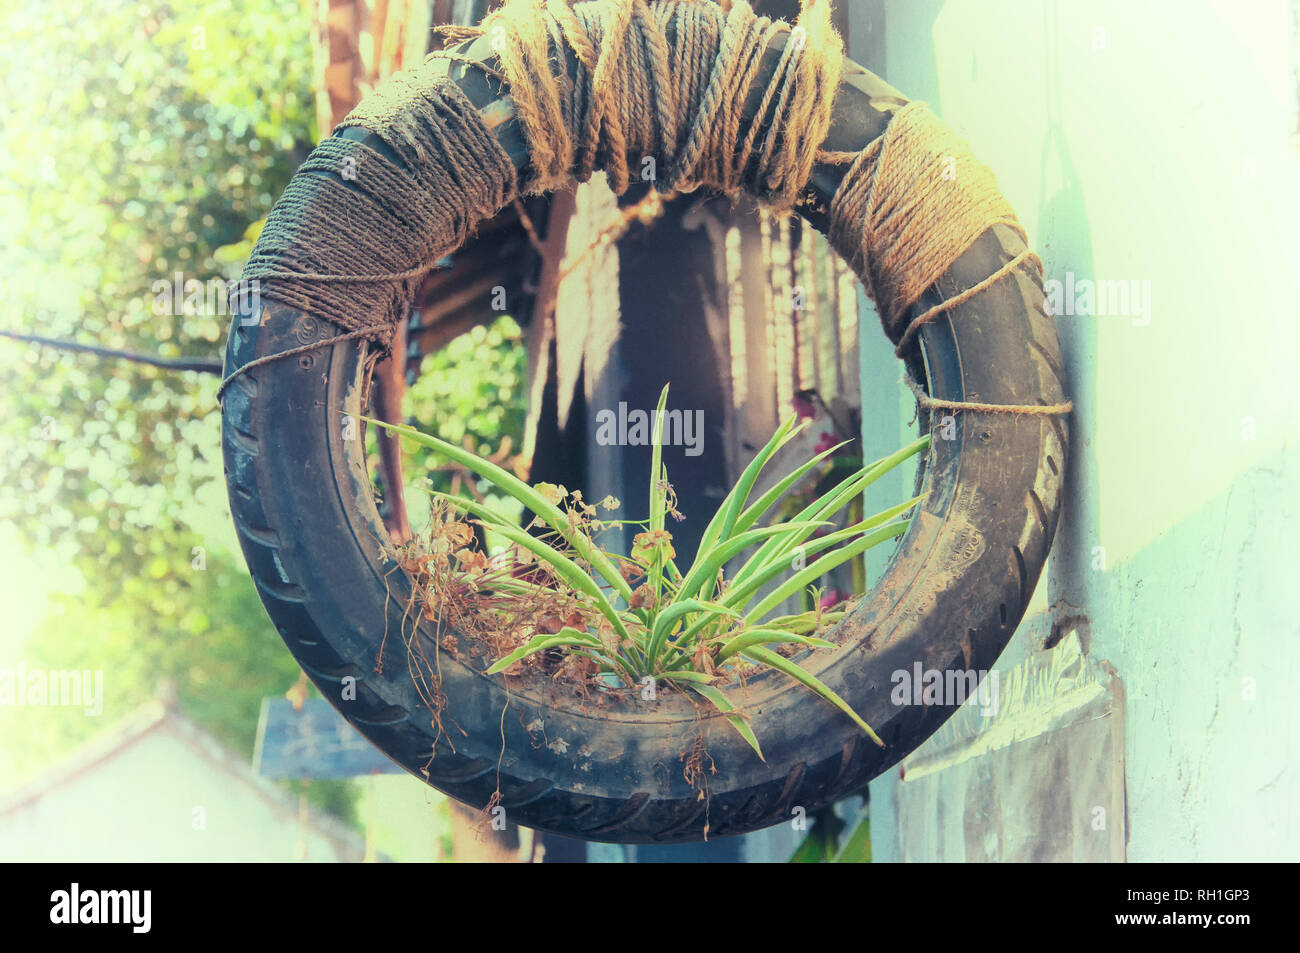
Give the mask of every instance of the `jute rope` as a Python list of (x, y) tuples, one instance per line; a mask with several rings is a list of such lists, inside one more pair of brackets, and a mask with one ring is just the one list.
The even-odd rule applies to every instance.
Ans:
[[(912, 102), (898, 110), (888, 123), (884, 134), (859, 153), (820, 153), (823, 162), (850, 166), (830, 210), (830, 240), (859, 274), (880, 311), (881, 322), (899, 357), (905, 354), (922, 327), (1027, 266), (1035, 282), (1042, 284), (1042, 262), (1028, 247), (980, 281), (907, 320), (909, 310), (986, 230), (998, 224), (1012, 229), (1028, 246), (1028, 235), (998, 187), (993, 173), (976, 158), (971, 148), (921, 102)], [(922, 408), (1038, 416), (1069, 414), (1073, 402), (1039, 405), (944, 400), (931, 397), (910, 376), (905, 380)]]
[(244, 271), (241, 289), (256, 281), (261, 295), (346, 328), (346, 333), (249, 362), (224, 379), (217, 392), (219, 400), (235, 377), (262, 365), (347, 340), (366, 338), (386, 352), (398, 322), (404, 318), (418, 281), (448, 252), (462, 245), (488, 209), (497, 210), (517, 194), (516, 170), (511, 160), (462, 91), (454, 83), (428, 83), (415, 72), (392, 76), (339, 124), (375, 131), (385, 147), (383, 151), (356, 140), (332, 136), (322, 141), (296, 173), (271, 212)]
[(972, 401), (955, 401), (931, 397), (910, 374), (904, 377), (904, 381), (913, 393), (920, 408), (928, 410), (949, 410), (960, 411), (965, 410), (992, 413), (1002, 413), (1024, 415), (1060, 415), (1069, 413), (1073, 408), (1072, 401), (1048, 405), (1011, 405)]
[[(901, 355), (921, 326), (1029, 263), (1041, 273), (1039, 260), (1026, 250), (985, 280), (907, 322), (904, 315), (982, 233), (997, 223), (1023, 232), (989, 172), (951, 132), (918, 103), (900, 109), (879, 139), (860, 153), (822, 153), (844, 60), (842, 43), (831, 23), (829, 0), (806, 0), (795, 26), (756, 15), (747, 2), (702, 0), (509, 0), (479, 27), (450, 32), (452, 39), (491, 36), (513, 105), (529, 149), (528, 179), (521, 183), (509, 158), (467, 98), (436, 64), (439, 57), (464, 61), (463, 52), (435, 53), (418, 69), (391, 77), (340, 124), (374, 131), (384, 148), (336, 137), (324, 140), (296, 175), (269, 217), (243, 278), (266, 283), (265, 296), (336, 323), (346, 333), (251, 362), (234, 373), (343, 340), (365, 338), (385, 351), (420, 279), (440, 259), (463, 244), (477, 224), (523, 194), (538, 194), (570, 186), (604, 168), (612, 189), (620, 195), (653, 164), (655, 188), (662, 194), (682, 193), (705, 187), (730, 195), (746, 191), (777, 212), (789, 212), (799, 200), (818, 161), (850, 166), (830, 210), (832, 243), (852, 264), (881, 308), (884, 327)], [(751, 117), (744, 106), (769, 50), (780, 48), (775, 69)], [(1037, 414), (1067, 412), (1054, 407), (945, 402), (959, 409)]]

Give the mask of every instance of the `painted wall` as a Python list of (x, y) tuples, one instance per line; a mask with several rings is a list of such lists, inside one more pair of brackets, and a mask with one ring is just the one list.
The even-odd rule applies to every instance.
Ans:
[(197, 747), (195, 742), (163, 726), (150, 731), (23, 806), (0, 815), (0, 860), (32, 862), (72, 861), (79, 862), (282, 862), (298, 860), (313, 862), (360, 861), (361, 845), (356, 835), (333, 836), (312, 825), (301, 825), (296, 801), (285, 792), (255, 778), (241, 762), (243, 779)]
[[(872, 37), (862, 61), (911, 97), (928, 100), (994, 170), (1044, 259), (1049, 281), (1138, 281), (1138, 303), (1121, 314), (1068, 313), (1057, 316), (1075, 410), (1065, 512), (1051, 559), (1026, 620), (999, 664), (1012, 665), (1040, 646), (1053, 621), (1084, 614), (1080, 635), (1091, 656), (1113, 663), (1125, 685), (1129, 860), (1290, 860), (1300, 856), (1298, 742), (1293, 698), (1300, 673), (1300, 621), (1292, 609), (1298, 573), (1293, 534), (1300, 530), (1293, 491), (1300, 483), (1300, 388), (1296, 387), (1300, 305), (1300, 140), (1297, 136), (1297, 4), (1286, 0), (1120, 2), (1108, 0), (853, 0), (854, 35)], [(896, 857), (896, 779), (891, 775), (871, 785), (875, 859)], [(893, 388), (881, 384), (881, 413), (869, 438), (895, 442)], [(883, 338), (867, 338), (864, 367), (882, 367)]]

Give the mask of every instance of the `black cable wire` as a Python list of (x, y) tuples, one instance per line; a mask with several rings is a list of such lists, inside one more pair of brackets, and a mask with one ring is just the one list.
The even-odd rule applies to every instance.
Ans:
[(101, 357), (120, 359), (169, 370), (190, 371), (221, 376), (223, 369), (222, 361), (213, 359), (189, 358), (170, 359), (124, 350), (107, 348), (65, 340), (25, 334), (0, 329), (0, 335), (17, 341), (36, 344), (70, 352), (86, 353)]

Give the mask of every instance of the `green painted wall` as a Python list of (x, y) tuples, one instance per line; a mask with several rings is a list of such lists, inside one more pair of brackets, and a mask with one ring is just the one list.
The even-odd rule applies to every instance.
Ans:
[[(869, 66), (910, 96), (928, 100), (994, 170), (1044, 259), (1049, 279), (1129, 280), (1150, 289), (1150, 307), (1123, 314), (1061, 315), (1058, 320), (1075, 409), (1065, 516), (1029, 615), (999, 665), (1012, 665), (1039, 646), (1053, 619), (1081, 611), (1091, 620), (1082, 633), (1090, 654), (1114, 664), (1128, 692), (1126, 747), (1130, 860), (1294, 859), (1300, 852), (1296, 684), (1300, 674), (1300, 618), (1296, 616), (1300, 409), (1296, 365), (1300, 358), (1300, 147), (1297, 135), (1297, 4), (1283, 0), (1122, 2), (1118, 0), (853, 0), (854, 36), (871, 35)], [(873, 836), (878, 861), (896, 853), (893, 776), (872, 785)], [(882, 413), (870, 433), (888, 445), (895, 418), (909, 418), (881, 384)], [(863, 366), (885, 368), (883, 337), (869, 338)]]

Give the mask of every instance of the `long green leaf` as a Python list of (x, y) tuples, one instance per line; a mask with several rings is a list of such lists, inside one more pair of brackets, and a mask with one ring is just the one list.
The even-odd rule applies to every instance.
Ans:
[(661, 673), (661, 677), (666, 679), (695, 682), (703, 684), (710, 684), (715, 681), (717, 681), (719, 676), (692, 670), (690, 671), (677, 671)]
[(583, 568), (550, 545), (513, 525), (504, 517), (482, 504), (432, 491), (430, 495), (444, 500), (453, 506), (466, 511), (490, 524), (491, 530), (528, 550), (552, 567), (570, 587), (590, 597), (598, 609), (623, 639), (631, 638), (622, 619), (596, 582)]
[(816, 648), (836, 648), (835, 644), (819, 638), (796, 634), (787, 631), (771, 628), (756, 628), (743, 631), (723, 645), (716, 658), (716, 662), (723, 662), (732, 656), (750, 647), (784, 643), (796, 643)]
[[(788, 561), (783, 560), (772, 565), (766, 572), (752, 577), (739, 586), (734, 585), (721, 595), (717, 601), (721, 605), (730, 608), (743, 608), (750, 598), (768, 581), (784, 571), (788, 571)], [(706, 626), (712, 622), (714, 617), (702, 616), (687, 627), (678, 640), (679, 644), (686, 645)], [(849, 535), (856, 535), (851, 529), (831, 534), (807, 548), (811, 554), (833, 545)], [(789, 527), (796, 527), (809, 524), (777, 524), (782, 528), (782, 532), (790, 532)], [(741, 535), (760, 534), (766, 529), (776, 528), (774, 526), (751, 531)], [(740, 550), (753, 543), (752, 538)], [(813, 527), (826, 524), (811, 524)]]
[(501, 467), (467, 450), (404, 425), (393, 424), (368, 417), (360, 418), (412, 440), (419, 444), (438, 451), (492, 483), (496, 487), (522, 503), (559, 533), (571, 547), (603, 577), (609, 585), (625, 599), (631, 599), (631, 589), (610, 559), (581, 532), (576, 529), (564, 513), (535, 490)]
[[(765, 759), (758, 741), (744, 716), (736, 713), (735, 707), (722, 691), (711, 685), (698, 682), (693, 679), (686, 682), (688, 688), (697, 693), (714, 705), (725, 717), (765, 763)], [(665, 678), (676, 678), (685, 673), (666, 673)]]
[[(929, 445), (930, 437), (926, 435), (890, 455), (862, 468), (842, 480), (830, 491), (811, 503), (791, 520), (793, 521), (828, 519), (855, 499), (869, 486), (890, 470)], [(777, 550), (777, 546), (770, 541), (762, 546), (759, 550), (733, 578), (733, 583), (740, 582), (750, 574), (756, 566), (768, 563)]]
[(788, 442), (792, 440), (807, 427), (807, 422), (800, 423), (797, 417), (790, 417), (785, 426), (786, 434), (778, 439), (776, 435), (765, 445), (764, 453), (747, 467), (736, 487), (736, 491), (723, 524), (720, 530), (719, 538), (724, 539), (730, 536), (748, 501), (749, 494), (765, 466)]
[(781, 424), (773, 435), (742, 473), (741, 477), (719, 506), (701, 538), (696, 557), (697, 563), (700, 554), (713, 546), (720, 538), (724, 538), (723, 527), (727, 526), (728, 534), (760, 472), (772, 455), (797, 434), (795, 426), (797, 418), (791, 417)]
[(768, 490), (756, 501), (743, 511), (733, 527), (733, 532), (742, 532), (748, 529), (770, 510), (772, 506), (815, 467), (828, 457), (851, 441), (845, 441), (819, 453), (804, 464), (797, 468)]
[(725, 615), (739, 617), (739, 612), (715, 604), (693, 599), (688, 599), (675, 602), (659, 613), (655, 618), (647, 653), (648, 661), (653, 666), (663, 643), (671, 632), (673, 627), (687, 615), (693, 612), (708, 612), (716, 616)]
[(567, 647), (571, 646), (598, 649), (602, 648), (599, 640), (575, 629), (566, 627), (558, 634), (546, 636), (536, 636), (527, 643), (496, 662), (486, 670), (485, 674), (497, 674), (519, 660), (554, 647)]
[(787, 674), (850, 716), (879, 747), (885, 747), (884, 743), (867, 723), (836, 693), (814, 676), (796, 664), (774, 652), (760, 647), (752, 647), (740, 653), (753, 661)]
[(769, 594), (745, 614), (745, 621), (757, 621), (784, 601), (838, 566), (875, 545), (892, 538), (905, 531), (909, 525), (908, 521), (899, 521), (887, 525), (818, 559), (796, 574)]
[(688, 598), (695, 595), (703, 585), (713, 579), (725, 563), (755, 543), (785, 534), (812, 533), (818, 528), (831, 525), (825, 522), (810, 523), (780, 523), (732, 536), (715, 544), (708, 551), (701, 553), (684, 578), (678, 590), (678, 598)]
[(845, 506), (881, 477), (930, 445), (931, 437), (926, 434), (897, 451), (877, 461), (860, 471), (861, 476), (848, 487), (833, 493), (828, 498), (824, 496), (814, 503), (814, 519), (825, 519)]
[[(653, 421), (651, 477), (649, 491), (649, 527), (652, 532), (663, 531), (666, 509), (666, 490), (663, 485), (668, 479), (662, 463), (662, 443), (665, 414), (669, 385), (665, 384), (661, 392)], [(653, 594), (653, 605), (659, 605), (664, 572), (663, 557), (652, 560), (647, 573), (647, 581)]]
[[(846, 505), (853, 495), (853, 488), (872, 472), (873, 465), (861, 468), (845, 478), (827, 493), (811, 503), (793, 517), (791, 521), (803, 521), (820, 512), (828, 512), (833, 516), (842, 506), (832, 510), (822, 505), (826, 501), (843, 499)], [(757, 550), (732, 577), (733, 586), (743, 581), (759, 566), (768, 564), (775, 554), (784, 547), (785, 540), (778, 541), (770, 540), (761, 545)]]
[[(791, 569), (791, 555), (802, 545), (804, 558), (812, 556), (855, 536), (869, 531), (903, 513), (917, 504), (923, 498), (917, 497), (892, 507), (848, 527), (806, 543), (806, 537), (791, 540), (791, 545), (775, 549), (760, 563), (753, 565), (747, 561), (744, 567), (750, 571), (737, 574), (731, 587), (719, 601), (723, 604), (731, 606), (743, 605), (773, 577)], [(758, 560), (762, 553), (750, 557), (752, 561)], [(877, 541), (882, 542), (893, 537), (885, 536)]]
[(661, 484), (664, 478), (662, 462), (662, 443), (666, 404), (669, 388), (667, 383), (661, 391), (653, 421), (651, 483), (649, 490), (649, 528), (653, 530), (663, 530), (665, 516), (666, 496)]
[(808, 634), (814, 631), (821, 625), (828, 625), (837, 623), (849, 613), (845, 611), (829, 612), (806, 611), (802, 613), (772, 619), (765, 623), (767, 627), (797, 634)]
[[(790, 570), (789, 559), (782, 558), (768, 565), (739, 585), (733, 585), (717, 600), (719, 605), (734, 609), (742, 609), (755, 594), (772, 579)], [(864, 528), (861, 523), (833, 534), (829, 534), (806, 547), (807, 554), (812, 555), (837, 544), (842, 540), (860, 533)], [(703, 616), (690, 624), (679, 637), (678, 643), (685, 648), (713, 619), (707, 616)], [(892, 532), (877, 539), (872, 545), (893, 537), (897, 532)], [(770, 622), (766, 627), (773, 627)]]

